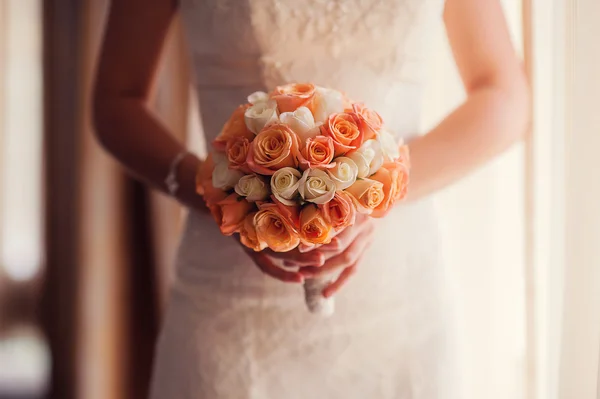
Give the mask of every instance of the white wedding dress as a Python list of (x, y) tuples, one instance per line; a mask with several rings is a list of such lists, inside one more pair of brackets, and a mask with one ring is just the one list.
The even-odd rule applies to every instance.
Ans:
[[(260, 273), (234, 239), (222, 236), (210, 215), (190, 213), (177, 258), (176, 276), (158, 345), (151, 391), (154, 399), (450, 399), (458, 397), (457, 362), (454, 352), (452, 307), (447, 293), (447, 281), (439, 254), (438, 229), (430, 199), (410, 204), (400, 204), (386, 218), (377, 220), (376, 237), (352, 279), (336, 296), (336, 313), (326, 320), (306, 311), (302, 286), (282, 283)], [(423, 79), (428, 51), (428, 34), (441, 20), (444, 0), (181, 0), (181, 10), (189, 43), (206, 142), (212, 141), (234, 108), (255, 90), (268, 90), (281, 83), (307, 81), (345, 91), (351, 98), (361, 100), (381, 114), (386, 124), (405, 139), (418, 134)]]

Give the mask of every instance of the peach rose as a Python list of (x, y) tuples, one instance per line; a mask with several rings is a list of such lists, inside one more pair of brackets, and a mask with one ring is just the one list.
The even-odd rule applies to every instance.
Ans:
[(281, 208), (278, 204), (272, 203), (266, 203), (260, 207), (258, 212), (254, 215), (254, 225), (258, 242), (263, 242), (272, 250), (276, 252), (287, 252), (297, 247), (300, 241), (297, 231), (294, 225), (291, 221), (290, 216), (285, 214), (285, 209)]
[(300, 238), (303, 243), (308, 245), (313, 244), (326, 244), (330, 242), (333, 236), (333, 228), (324, 215), (321, 209), (315, 205), (311, 204), (304, 206), (300, 214), (300, 227), (299, 232)]
[(353, 112), (357, 115), (360, 121), (360, 127), (363, 132), (365, 141), (366, 140), (376, 137), (377, 133), (381, 128), (383, 124), (382, 118), (377, 112), (366, 107), (360, 103), (353, 103), (352, 108)]
[(246, 216), (250, 213), (254, 206), (250, 203), (237, 195), (234, 193), (228, 196), (214, 205), (208, 206), (220, 229), (223, 235), (231, 235), (238, 231)]
[(331, 163), (335, 152), (332, 138), (327, 136), (315, 136), (317, 137), (307, 139), (303, 148), (301, 148), (299, 160), (301, 170), (304, 170), (310, 168), (315, 168), (326, 169), (334, 167), (336, 165)]
[(353, 113), (348, 113), (344, 112), (330, 115), (326, 123), (321, 128), (322, 134), (331, 137), (334, 143), (336, 157), (347, 153), (360, 147), (364, 140), (363, 134), (359, 126), (360, 122), (359, 118)]
[(371, 179), (381, 182), (383, 186), (384, 200), (376, 207), (375, 207), (371, 216), (378, 218), (385, 216), (391, 209), (395, 202), (402, 199), (406, 196), (409, 178), (408, 170), (402, 162), (391, 162), (383, 165), (378, 172), (371, 176)]
[(297, 167), (298, 163), (299, 146), (298, 139), (294, 132), (287, 126), (283, 124), (275, 124), (267, 127), (261, 131), (250, 145), (247, 157), (247, 163), (250, 169), (256, 173), (264, 175), (272, 175), (276, 171), (285, 167)]
[(356, 211), (353, 201), (350, 195), (343, 191), (337, 191), (333, 199), (327, 203), (320, 205), (324, 215), (330, 225), (337, 231), (339, 231), (355, 223)]
[(234, 137), (245, 137), (251, 142), (255, 135), (247, 128), (244, 115), (246, 110), (251, 105), (246, 104), (244, 105), (240, 105), (232, 114), (223, 127), (220, 133), (212, 143), (214, 148), (219, 151), (225, 151), (227, 142)]
[(293, 83), (276, 87), (274, 91), (272, 92), (270, 97), (276, 101), (278, 109), (280, 113), (289, 112), (293, 112), (298, 108), (304, 106), (311, 108), (312, 101), (315, 94), (316, 87), (312, 84), (308, 83)]
[(345, 191), (350, 194), (356, 206), (358, 211), (364, 214), (371, 214), (375, 208), (379, 206), (385, 198), (383, 187), (383, 183), (370, 179), (359, 179)]
[(257, 212), (254, 212), (247, 215), (244, 220), (240, 227), (240, 240), (243, 245), (255, 251), (260, 251), (266, 248), (267, 244), (263, 241), (259, 240), (257, 235), (256, 230), (254, 223), (254, 218)]
[(227, 141), (225, 153), (229, 162), (229, 166), (230, 168), (239, 170), (247, 174), (251, 172), (247, 165), (246, 161), (248, 152), (250, 145), (250, 141), (245, 137), (234, 137)]

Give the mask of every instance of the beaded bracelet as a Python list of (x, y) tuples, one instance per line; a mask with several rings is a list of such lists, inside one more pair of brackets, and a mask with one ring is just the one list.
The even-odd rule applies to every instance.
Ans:
[(168, 192), (174, 197), (179, 188), (179, 183), (177, 180), (177, 171), (178, 167), (181, 162), (189, 152), (185, 150), (176, 155), (176, 156), (171, 163), (169, 169), (169, 173), (164, 181), (166, 185)]

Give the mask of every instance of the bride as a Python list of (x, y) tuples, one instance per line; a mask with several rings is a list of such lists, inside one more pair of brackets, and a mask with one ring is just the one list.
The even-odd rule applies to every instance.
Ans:
[[(437, 225), (429, 195), (466, 174), (518, 141), (528, 122), (528, 90), (521, 66), (510, 41), (499, 0), (217, 0), (113, 0), (95, 86), (95, 125), (99, 142), (131, 172), (185, 204), (190, 210), (176, 262), (176, 276), (157, 349), (151, 398), (266, 399), (320, 398), (394, 398), (445, 399), (459, 397), (457, 356), (453, 342), (452, 298), (447, 295), (445, 273), (440, 257)], [(330, 244), (306, 253), (247, 252), (234, 238), (222, 236), (195, 190), (195, 175), (202, 161), (171, 136), (146, 105), (167, 31), (178, 12), (185, 26), (206, 142), (211, 143), (234, 108), (256, 90), (268, 91), (283, 83), (307, 81), (344, 91), (379, 112), (398, 137), (409, 143), (412, 161), (408, 199), (381, 220), (360, 220)], [(427, 133), (418, 132), (429, 46), (429, 32), (443, 21), (467, 95), (465, 102)], [(334, 272), (340, 277), (324, 289), (323, 296), (336, 296), (336, 313), (326, 320), (306, 312), (300, 283), (306, 278)], [(275, 266), (279, 261), (298, 268), (281, 269)]]

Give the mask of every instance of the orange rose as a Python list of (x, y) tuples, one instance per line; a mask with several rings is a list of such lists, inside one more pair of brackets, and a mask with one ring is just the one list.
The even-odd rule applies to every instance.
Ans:
[(256, 173), (264, 175), (273, 175), (275, 171), (285, 167), (298, 167), (298, 162), (299, 146), (298, 139), (294, 132), (287, 126), (283, 124), (275, 124), (264, 128), (256, 137), (250, 145), (247, 157), (247, 163), (249, 168)]
[(360, 120), (356, 114), (344, 112), (330, 115), (326, 123), (321, 128), (322, 134), (331, 137), (333, 140), (336, 157), (347, 153), (360, 147), (364, 140), (364, 136), (360, 127)]
[(370, 179), (365, 178), (363, 179), (359, 179), (352, 185), (346, 189), (346, 193), (350, 194), (356, 206), (358, 211), (364, 214), (371, 214), (375, 208), (379, 206), (385, 198), (383, 187), (383, 183)]
[(333, 229), (320, 208), (313, 204), (309, 204), (304, 207), (300, 213), (300, 228), (299, 233), (301, 241), (305, 244), (326, 244), (330, 242), (333, 236)]
[(297, 247), (300, 241), (297, 230), (291, 221), (290, 216), (285, 214), (282, 207), (274, 203), (266, 203), (261, 206), (259, 211), (254, 215), (254, 224), (258, 241), (263, 242), (272, 250), (276, 252), (287, 252)]
[(376, 137), (377, 133), (382, 127), (383, 123), (381, 116), (376, 112), (366, 107), (362, 104), (358, 103), (353, 103), (352, 108), (353, 112), (357, 115), (360, 121), (360, 127), (363, 132), (364, 136), (364, 141)]
[(238, 232), (244, 220), (253, 208), (253, 204), (250, 203), (243, 198), (234, 193), (215, 204), (209, 206), (211, 213), (219, 226), (222, 233), (223, 234), (228, 236)]
[(264, 241), (260, 241), (257, 236), (256, 229), (254, 223), (254, 218), (257, 212), (254, 212), (247, 215), (244, 220), (240, 227), (240, 231), (239, 231), (241, 243), (247, 247), (255, 251), (260, 251), (264, 249), (267, 245)]
[(299, 160), (300, 166), (303, 170), (310, 168), (331, 168), (335, 166), (335, 164), (331, 164), (335, 151), (332, 138), (327, 136), (315, 136), (317, 137), (307, 139), (304, 146), (300, 152), (301, 156)]
[(378, 218), (385, 216), (392, 208), (395, 202), (405, 197), (407, 189), (409, 176), (408, 169), (400, 162), (391, 162), (383, 165), (378, 172), (371, 176), (370, 179), (381, 182), (383, 186), (384, 199), (379, 206), (374, 209), (371, 216)]
[(244, 105), (240, 105), (232, 114), (227, 122), (226, 122), (217, 138), (212, 143), (214, 148), (220, 151), (225, 151), (227, 142), (234, 137), (244, 137), (250, 141), (252, 141), (255, 135), (247, 128), (244, 115), (246, 110), (251, 105), (246, 104)]
[(234, 137), (228, 140), (226, 144), (226, 155), (229, 162), (229, 166), (230, 168), (239, 170), (247, 174), (251, 172), (247, 165), (246, 161), (248, 152), (250, 146), (250, 142), (247, 138), (238, 136), (239, 137)]
[(316, 88), (313, 84), (307, 83), (293, 83), (276, 87), (275, 89), (271, 94), (271, 98), (275, 99), (280, 113), (287, 112), (292, 112), (300, 107), (305, 106), (310, 109), (315, 93)]
[(347, 193), (343, 191), (337, 191), (333, 199), (325, 204), (320, 205), (320, 207), (329, 224), (337, 231), (339, 231), (355, 223), (356, 209), (353, 203), (351, 196)]

